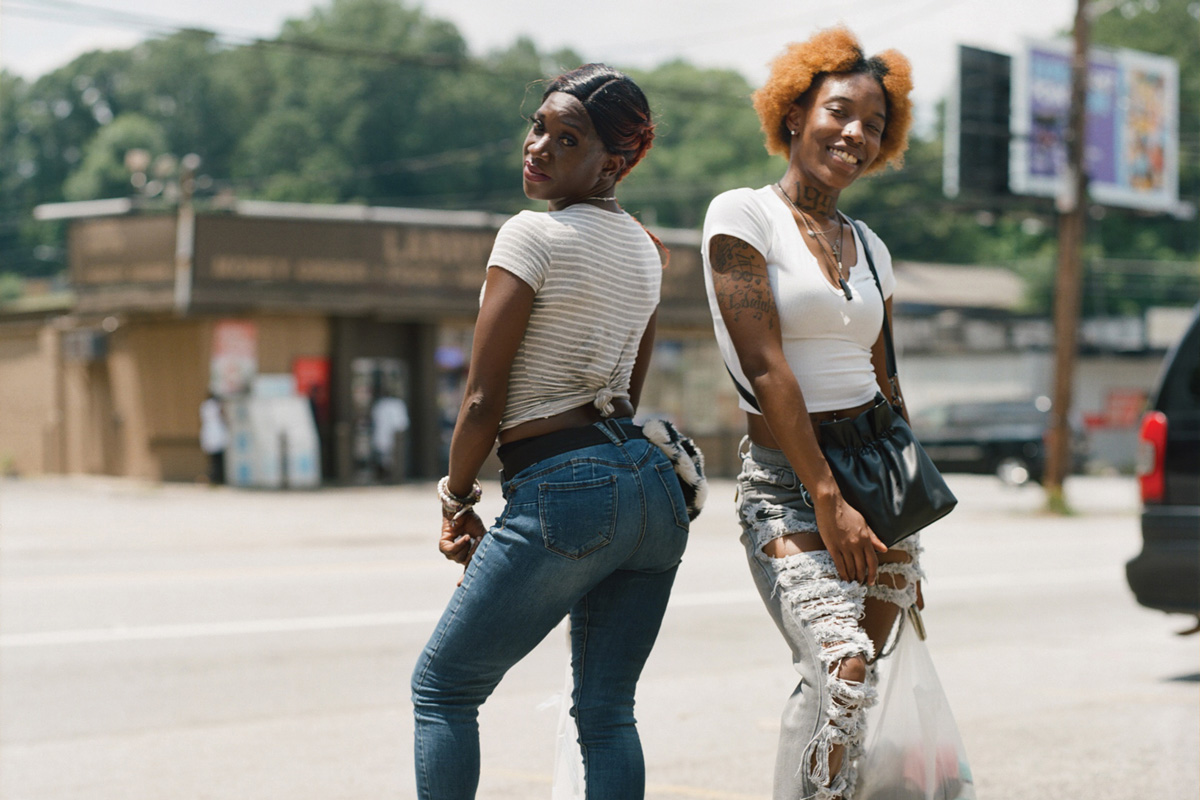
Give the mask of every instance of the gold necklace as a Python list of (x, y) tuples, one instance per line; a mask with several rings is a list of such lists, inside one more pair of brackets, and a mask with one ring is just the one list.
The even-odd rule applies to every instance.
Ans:
[[(838, 211), (836, 222), (821, 232), (816, 230), (810, 219), (809, 215), (797, 205), (777, 181), (776, 187), (801, 218), (810, 236), (817, 239), (822, 253), (832, 265), (836, 265), (836, 272), (839, 285), (847, 301), (853, 300), (853, 294), (848, 283), (848, 273), (844, 270), (842, 260), (842, 243), (844, 235), (844, 225), (842, 215)], [(836, 244), (830, 241), (827, 235), (836, 226), (838, 230)]]

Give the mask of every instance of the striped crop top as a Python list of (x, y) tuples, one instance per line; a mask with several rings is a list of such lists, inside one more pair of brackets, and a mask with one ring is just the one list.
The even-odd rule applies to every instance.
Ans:
[(531, 286), (536, 294), (526, 332), (512, 364), (501, 430), (591, 403), (605, 416), (612, 413), (612, 400), (629, 397), (630, 378), (645, 328), (659, 301), (662, 269), (658, 250), (640, 224), (628, 214), (608, 211), (580, 202), (560, 211), (542, 212), (523, 211), (506, 222), (498, 232), (487, 266), (505, 269)]

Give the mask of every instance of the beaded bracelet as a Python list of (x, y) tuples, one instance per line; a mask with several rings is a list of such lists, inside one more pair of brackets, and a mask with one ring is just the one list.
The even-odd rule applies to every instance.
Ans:
[(469, 510), (480, 500), (482, 493), (482, 486), (476, 478), (469, 494), (464, 497), (458, 497), (448, 490), (449, 475), (441, 478), (437, 485), (437, 490), (442, 506), (443, 518), (456, 520)]

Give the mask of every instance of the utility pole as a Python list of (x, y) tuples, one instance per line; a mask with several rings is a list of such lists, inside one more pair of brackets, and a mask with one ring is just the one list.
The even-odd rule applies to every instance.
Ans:
[(1058, 269), (1056, 278), (1054, 307), (1055, 351), (1054, 394), (1048, 434), (1048, 448), (1044, 484), (1048, 510), (1059, 512), (1066, 511), (1062, 485), (1071, 465), (1071, 430), (1069, 417), (1072, 406), (1073, 383), (1078, 342), (1083, 243), (1087, 216), (1087, 177), (1084, 160), (1085, 130), (1090, 22), (1087, 0), (1078, 0), (1074, 24), (1070, 106), (1065, 138), (1067, 153), (1067, 175), (1063, 194), (1058, 199)]
[(180, 195), (177, 217), (174, 302), (176, 312), (181, 315), (186, 314), (190, 306), (193, 278), (193, 265), (195, 241), (195, 213), (193, 203), (196, 173), (201, 163), (200, 156), (190, 152), (180, 161), (179, 184)]

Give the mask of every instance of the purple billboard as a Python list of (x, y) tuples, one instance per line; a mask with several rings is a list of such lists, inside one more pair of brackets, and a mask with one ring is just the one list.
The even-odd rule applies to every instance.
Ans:
[[(1126, 50), (1092, 50), (1089, 60), (1084, 159), (1091, 199), (1102, 204), (1170, 212), (1178, 210), (1178, 66), (1172, 59)], [(1064, 42), (1030, 42), (1014, 57), (1012, 77), (1010, 188), (1014, 194), (1057, 196), (1065, 188), (1066, 166), (1065, 132), (1069, 108), (1071, 44)]]

